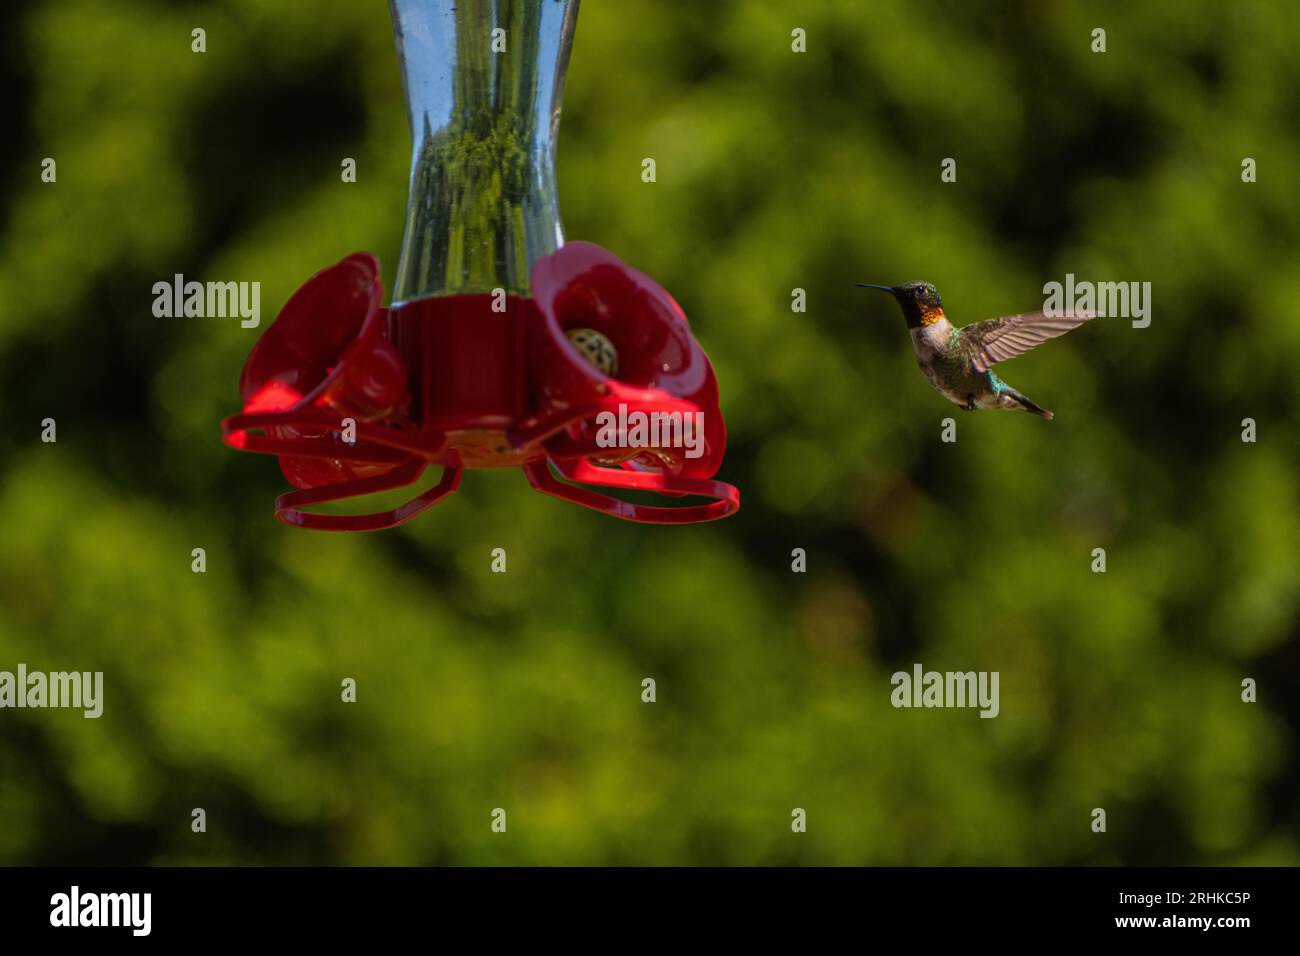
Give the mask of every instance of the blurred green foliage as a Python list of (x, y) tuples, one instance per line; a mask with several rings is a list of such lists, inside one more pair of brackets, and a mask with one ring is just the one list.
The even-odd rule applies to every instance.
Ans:
[[(1300, 708), (1300, 255), (1300, 9), (1291, 3), (652, 2), (586, 0), (579, 18), (560, 137), (560, 184), (568, 236), (599, 242), (657, 278), (682, 302), (717, 369), (732, 442), (721, 477), (742, 486), (742, 513), (723, 523), (678, 529), (632, 526), (535, 495), (518, 472), (471, 472), (454, 498), (396, 532), (349, 537), (291, 530), (272, 520), (271, 501), (285, 487), (274, 461), (224, 449), (216, 423), (236, 409), (238, 371), (257, 334), (232, 320), (153, 318), (151, 284), (174, 275), (261, 281), (264, 324), (309, 274), (360, 248), (379, 253), (390, 288), (401, 233), (410, 148), (389, 21), (381, 3), (27, 1), (0, 10), (6, 141), (0, 160), (0, 668), (104, 670), (106, 711), (97, 722), (68, 711), (0, 711), (0, 863), (1297, 863)], [(1033, 307), (1063, 275), (1153, 282), (1152, 327), (1102, 319), (1007, 366), (1004, 377), (1058, 414), (1050, 425), (1029, 415), (958, 415), (959, 442), (939, 443), (939, 419), (955, 413), (921, 381), (894, 306), (852, 288), (853, 281), (932, 280), (959, 323)], [(1001, 671), (1001, 716), (889, 707), (889, 674), (918, 660), (928, 668)], [(493, 547), (508, 550), (508, 574), (489, 573)], [(642, 677), (658, 679), (658, 703), (640, 703)], [(1108, 809), (1108, 833), (1089, 831), (1091, 808)], [(790, 833), (791, 808), (808, 810), (808, 833)], [(190, 832), (190, 808), (207, 809), (208, 833)], [(496, 806), (509, 810), (508, 835), (488, 829)], [(340, 182), (342, 157), (358, 159), (358, 183)], [(58, 444), (39, 442), (42, 418), (57, 419)], [(1108, 573), (1089, 572), (1094, 546), (1108, 550)], [(1239, 700), (1246, 676), (1259, 680), (1259, 704)], [(1259, 443), (1241, 443), (1242, 418), (1258, 420)], [(208, 573), (190, 573), (193, 547), (207, 549)], [(190, 53), (193, 27), (207, 29), (207, 54)], [(346, 676), (360, 684), (355, 706), (339, 702)], [(45, 156), (57, 158), (57, 185), (38, 178)], [(808, 573), (790, 573), (794, 547), (808, 550)], [(1258, 160), (1258, 183), (1240, 181), (1244, 156)], [(959, 160), (955, 185), (938, 178), (946, 156)], [(808, 313), (790, 312), (793, 288), (807, 289)], [(1095, 26), (1108, 30), (1108, 52), (1089, 51)], [(791, 53), (792, 28), (806, 29), (808, 53)], [(639, 178), (645, 156), (657, 159), (657, 184)]]

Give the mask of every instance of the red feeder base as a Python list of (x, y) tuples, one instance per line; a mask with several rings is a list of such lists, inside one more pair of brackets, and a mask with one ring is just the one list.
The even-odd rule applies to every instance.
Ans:
[[(252, 351), (241, 378), (244, 412), (222, 422), (223, 438), (231, 447), (278, 456), (287, 479), (299, 489), (276, 499), (276, 516), (288, 524), (325, 530), (373, 530), (400, 525), (455, 491), (465, 468), (520, 467), (534, 489), (627, 520), (670, 525), (726, 518), (740, 507), (737, 488), (712, 478), (722, 461), (726, 438), (714, 373), (677, 303), (654, 281), (593, 244), (574, 242), (535, 262), (530, 275), (536, 298), (482, 294), (427, 298), (384, 309), (378, 261), (368, 253), (354, 255), (312, 277), (292, 298)], [(436, 485), (394, 510), (370, 514), (336, 515), (304, 511), (309, 506), (387, 491), (417, 482), (431, 463), (444, 470)], [(709, 498), (705, 505), (657, 506), (634, 503), (597, 489)], [(603, 349), (618, 371), (607, 375), (569, 340), (572, 332)]]

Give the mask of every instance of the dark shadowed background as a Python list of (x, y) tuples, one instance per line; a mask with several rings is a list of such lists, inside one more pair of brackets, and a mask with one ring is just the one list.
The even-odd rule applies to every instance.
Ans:
[[(688, 529), (634, 526), (536, 495), (517, 471), (470, 471), (455, 497), (397, 531), (351, 537), (291, 530), (272, 519), (271, 502), (286, 486), (273, 460), (226, 450), (216, 426), (238, 408), (238, 371), (258, 334), (232, 319), (155, 319), (152, 284), (173, 276), (262, 282), (263, 329), (302, 280), (354, 250), (376, 251), (391, 289), (404, 215), (410, 145), (387, 6), (378, 2), (24, 2), (0, 10), (0, 669), (103, 670), (104, 716), (0, 709), (0, 863), (1297, 863), (1300, 777), (1300, 307), (1300, 9), (1293, 3), (654, 2), (585, 0), (578, 20), (559, 142), (560, 187), (567, 237), (596, 241), (657, 278), (682, 304), (717, 370), (731, 442), (720, 476), (743, 489), (738, 517)], [(998, 371), (1058, 417), (956, 412), (921, 380), (894, 305), (852, 283), (932, 280), (959, 323), (1040, 306), (1043, 284), (1067, 274), (1154, 284), (1151, 327), (1100, 319)], [(889, 675), (918, 661), (930, 669), (1000, 671), (1001, 714), (891, 708)], [(940, 443), (940, 419), (957, 416), (958, 442)], [(490, 832), (492, 808), (508, 809), (508, 833)], [(942, 158), (957, 158), (957, 183), (940, 183)], [(57, 159), (58, 183), (41, 183), (42, 158)], [(791, 549), (807, 549), (807, 574), (791, 573)], [(340, 702), (342, 678), (358, 680), (357, 703)], [(193, 27), (206, 28), (208, 53), (190, 52)], [(342, 158), (357, 159), (358, 182), (340, 182)], [(791, 833), (793, 807), (807, 809), (808, 833)], [(640, 702), (645, 676), (658, 680), (658, 703)], [(192, 548), (207, 549), (207, 573), (190, 572)], [(190, 832), (193, 807), (208, 811), (207, 833)], [(1258, 183), (1241, 182), (1242, 158), (1258, 161)], [(1107, 809), (1108, 832), (1090, 831), (1092, 808)], [(490, 573), (495, 547), (507, 549), (508, 573)], [(1107, 29), (1107, 53), (1091, 53), (1093, 27)], [(1245, 677), (1258, 680), (1258, 704), (1240, 700)], [(656, 158), (657, 183), (641, 182), (642, 158)], [(57, 444), (39, 440), (44, 418), (57, 420)], [(807, 53), (791, 52), (793, 28), (807, 30)], [(807, 313), (791, 312), (792, 289), (806, 289)], [(1242, 443), (1242, 419), (1257, 421), (1258, 442)], [(1107, 549), (1107, 573), (1090, 572), (1096, 547)]]

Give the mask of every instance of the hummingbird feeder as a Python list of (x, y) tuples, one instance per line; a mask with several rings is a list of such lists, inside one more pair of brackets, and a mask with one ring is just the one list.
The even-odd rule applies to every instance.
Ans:
[[(233, 448), (278, 456), (283, 474), (295, 488), (276, 499), (275, 516), (290, 525), (327, 530), (373, 530), (401, 524), (455, 491), (466, 468), (520, 467), (535, 490), (638, 523), (678, 524), (715, 520), (738, 510), (739, 490), (715, 479), (727, 442), (713, 369), (676, 301), (652, 279), (593, 243), (563, 243), (554, 168), (555, 141), (578, 0), (390, 0), (413, 141), (409, 202), (392, 303), (385, 309), (379, 263), (371, 253), (356, 253), (314, 275), (294, 294), (254, 347), (240, 377), (243, 412), (222, 422), (223, 439)], [(432, 464), (442, 468), (438, 482), (395, 509), (369, 514), (324, 514), (306, 508), (413, 485)], [(711, 499), (701, 504), (643, 504), (618, 496), (632, 491)], [(691, 449), (671, 440), (671, 426), (701, 426)], [(647, 443), (627, 423), (638, 418), (664, 424)]]

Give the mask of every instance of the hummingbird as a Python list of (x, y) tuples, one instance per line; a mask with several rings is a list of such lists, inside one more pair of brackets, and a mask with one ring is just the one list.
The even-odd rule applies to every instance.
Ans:
[(1028, 351), (1044, 341), (1058, 337), (1094, 317), (1094, 311), (1076, 311), (1073, 315), (1049, 316), (1040, 311), (996, 318), (955, 328), (945, 316), (940, 295), (934, 285), (921, 281), (911, 281), (895, 287), (857, 282), (857, 286), (889, 292), (903, 310), (920, 370), (936, 391), (965, 410), (988, 409), (1024, 410), (1050, 421), (1055, 415), (998, 378), (991, 366)]

